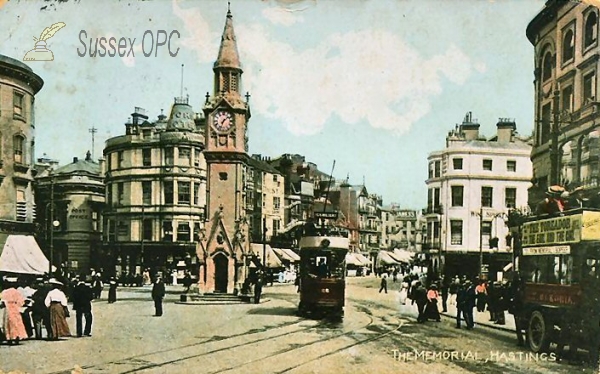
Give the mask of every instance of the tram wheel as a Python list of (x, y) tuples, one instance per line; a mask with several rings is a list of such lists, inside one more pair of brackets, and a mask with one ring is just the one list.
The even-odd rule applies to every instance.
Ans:
[(540, 311), (534, 311), (529, 319), (529, 323), (527, 332), (527, 336), (530, 348), (533, 352), (537, 353), (546, 351), (549, 349), (550, 341), (550, 331), (548, 330), (552, 327), (548, 324), (543, 315)]

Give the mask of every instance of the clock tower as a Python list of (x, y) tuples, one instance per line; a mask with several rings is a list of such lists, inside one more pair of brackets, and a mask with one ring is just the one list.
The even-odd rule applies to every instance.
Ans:
[(249, 248), (248, 224), (245, 214), (245, 190), (247, 163), (247, 124), (250, 117), (250, 110), (247, 100), (243, 100), (240, 94), (242, 71), (234, 32), (231, 12), (228, 10), (218, 56), (213, 66), (214, 76), (214, 88), (212, 96), (207, 93), (203, 110), (206, 120), (205, 136), (206, 146), (204, 153), (207, 165), (207, 180), (206, 237), (200, 245), (199, 256), (205, 260), (200, 276), (200, 286), (203, 292), (234, 292), (244, 280), (244, 270), (245, 256)]

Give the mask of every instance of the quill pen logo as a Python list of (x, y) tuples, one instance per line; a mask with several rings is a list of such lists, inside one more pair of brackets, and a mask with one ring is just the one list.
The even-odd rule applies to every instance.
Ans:
[(50, 26), (45, 28), (38, 39), (34, 37), (34, 39), (36, 42), (34, 48), (26, 53), (22, 61), (53, 61), (54, 57), (52, 51), (47, 48), (47, 40), (51, 38), (57, 31), (66, 26), (65, 22), (57, 22)]

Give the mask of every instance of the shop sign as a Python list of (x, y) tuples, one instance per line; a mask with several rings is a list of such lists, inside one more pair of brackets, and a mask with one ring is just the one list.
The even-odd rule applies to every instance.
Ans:
[(583, 212), (582, 227), (582, 240), (600, 240), (600, 212), (585, 211)]
[(575, 243), (581, 241), (582, 217), (581, 213), (576, 215), (560, 217), (524, 223), (522, 233), (522, 247), (548, 244), (560, 244)]

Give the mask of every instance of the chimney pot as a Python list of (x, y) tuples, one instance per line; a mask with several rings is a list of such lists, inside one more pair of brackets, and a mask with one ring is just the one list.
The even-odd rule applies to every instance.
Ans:
[(73, 163), (74, 163), (78, 162), (78, 157), (73, 157)]

